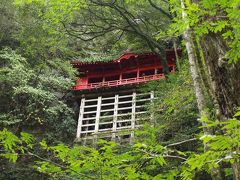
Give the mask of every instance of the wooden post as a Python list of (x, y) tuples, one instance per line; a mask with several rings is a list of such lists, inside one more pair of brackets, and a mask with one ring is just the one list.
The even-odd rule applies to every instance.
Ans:
[(97, 106), (96, 117), (95, 122), (95, 126), (93, 140), (93, 146), (95, 147), (96, 145), (98, 133), (99, 128), (99, 124), (101, 109), (102, 97), (100, 96), (98, 97)]
[(115, 140), (116, 137), (117, 123), (118, 107), (118, 98), (119, 100), (118, 96), (119, 97), (117, 93), (115, 96), (114, 109), (113, 124), (112, 132), (113, 130), (112, 136), (112, 140)]
[[(150, 119), (150, 123), (151, 121), (152, 126), (155, 126), (156, 122), (154, 118), (154, 112), (151, 112)], [(154, 97), (154, 91), (151, 91), (150, 94), (150, 99), (151, 103), (153, 103)]]
[(132, 99), (132, 109), (131, 124), (131, 130), (132, 128), (131, 132), (130, 143), (131, 145), (133, 143), (134, 133), (135, 125), (136, 113), (135, 115), (136, 111), (136, 92), (133, 92)]
[(120, 72), (119, 79), (119, 83), (117, 84), (122, 84), (122, 72)]
[(96, 116), (95, 123), (95, 128), (94, 133), (97, 134), (99, 129), (99, 125), (100, 115), (101, 107), (102, 97), (100, 96), (98, 97), (97, 106)]
[(82, 121), (84, 112), (85, 100), (85, 98), (82, 98), (81, 101), (79, 114), (78, 121), (77, 133), (76, 137), (78, 140), (81, 136)]

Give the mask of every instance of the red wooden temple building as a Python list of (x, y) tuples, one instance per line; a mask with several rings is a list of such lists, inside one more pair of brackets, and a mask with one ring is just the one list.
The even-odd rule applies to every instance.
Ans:
[[(134, 129), (141, 126), (144, 121), (143, 115), (147, 112), (145, 105), (149, 102), (153, 101), (154, 97), (154, 92), (142, 93), (138, 91), (138, 85), (151, 81), (155, 81), (164, 78), (163, 67), (161, 64), (161, 60), (155, 53), (124, 53), (119, 57), (107, 62), (85, 62), (76, 60), (72, 62), (73, 66), (78, 69), (79, 74), (79, 78), (73, 88), (79, 103), (79, 113), (77, 135), (77, 141), (86, 141), (86, 139), (94, 139), (101, 137), (118, 140), (125, 139), (132, 139), (134, 135)], [(166, 55), (170, 74), (176, 70), (175, 55), (174, 50), (166, 50)], [(178, 49), (178, 54), (181, 52)]]

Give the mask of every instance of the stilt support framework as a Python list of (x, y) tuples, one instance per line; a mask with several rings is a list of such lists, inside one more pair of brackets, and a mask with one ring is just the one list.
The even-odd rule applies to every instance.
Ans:
[(97, 138), (103, 138), (107, 140), (112, 140), (120, 142), (126, 140), (131, 143), (134, 137), (134, 130), (139, 127), (148, 119), (150, 123), (153, 117), (152, 115), (146, 116), (147, 110), (147, 104), (152, 102), (154, 98), (154, 92), (144, 93), (138, 93), (134, 91), (119, 93), (113, 94), (99, 95), (88, 97), (86, 96), (81, 99), (80, 103), (78, 123), (76, 141), (86, 142), (87, 139), (91, 139), (95, 142)]

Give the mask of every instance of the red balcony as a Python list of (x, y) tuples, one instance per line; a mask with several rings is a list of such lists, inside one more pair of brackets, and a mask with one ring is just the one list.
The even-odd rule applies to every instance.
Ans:
[(156, 75), (152, 75), (146, 76), (133, 78), (118, 80), (110, 81), (94, 83), (90, 83), (86, 85), (77, 85), (73, 87), (73, 90), (77, 90), (94, 89), (106, 87), (113, 87), (125, 85), (135, 84), (142, 83), (150, 81), (157, 80), (164, 78), (164, 74), (154, 74)]

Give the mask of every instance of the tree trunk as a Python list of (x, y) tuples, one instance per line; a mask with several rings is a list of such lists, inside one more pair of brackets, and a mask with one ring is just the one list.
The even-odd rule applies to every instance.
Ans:
[[(234, 113), (236, 109), (240, 104), (240, 62), (233, 64), (228, 64), (228, 60), (224, 58), (224, 55), (228, 49), (228, 45), (227, 47), (226, 42), (222, 37), (221, 34), (209, 33), (201, 38), (201, 45), (203, 52), (204, 58), (210, 75), (211, 87), (213, 91), (214, 107), (215, 105), (217, 119), (221, 121), (226, 120), (229, 118), (233, 117)], [(240, 179), (240, 164), (236, 162), (232, 166), (233, 172), (234, 170), (235, 179)]]
[(201, 83), (203, 87), (205, 94), (209, 98), (208, 100), (208, 104), (211, 106), (212, 105), (209, 101), (212, 102), (213, 102), (213, 98), (212, 100), (213, 95), (213, 91), (212, 91), (210, 83), (208, 70), (206, 66), (204, 58), (202, 54), (200, 43), (195, 34), (191, 34), (193, 35), (193, 40), (196, 54), (196, 58), (197, 62), (198, 72), (201, 78)]
[[(201, 81), (197, 68), (195, 51), (194, 47), (194, 43), (192, 39), (192, 33), (190, 27), (188, 26), (184, 32), (184, 34), (183, 34), (186, 45), (190, 67), (191, 75), (193, 80), (195, 91), (195, 92), (197, 99), (198, 108), (201, 116), (207, 116), (206, 105), (203, 92), (201, 85)], [(186, 17), (186, 13), (184, 12), (185, 6), (185, 5), (183, 2), (183, 0), (181, 0), (182, 12), (182, 16), (184, 20)], [(205, 132), (206, 134), (210, 134), (206, 131)]]
[(179, 56), (177, 50), (177, 37), (174, 37), (172, 41), (173, 41), (173, 46), (176, 59), (176, 63), (177, 67), (178, 70), (181, 71), (181, 69), (179, 61)]
[[(186, 45), (186, 49), (187, 49), (190, 67), (190, 69), (194, 85), (195, 91), (196, 96), (197, 100), (198, 107), (201, 117), (209, 117), (207, 109), (206, 102), (201, 85), (201, 81), (200, 77), (198, 73), (197, 63), (195, 51), (194, 42), (192, 38), (192, 31), (190, 27), (188, 26), (187, 26), (183, 34)], [(219, 180), (223, 179), (221, 175), (221, 173), (220, 168), (216, 168), (212, 170), (211, 175), (213, 180)], [(181, 0), (182, 14), (183, 19), (184, 19), (188, 16), (187, 15), (184, 10), (185, 9), (185, 5), (183, 1), (184, 0)], [(207, 128), (204, 128), (203, 131), (204, 131), (204, 135), (211, 135), (212, 133), (211, 129)], [(205, 152), (208, 151), (208, 145), (206, 144), (204, 144), (204, 148)], [(204, 125), (205, 125), (205, 123), (201, 123)]]
[(220, 34), (213, 33), (209, 33), (209, 34), (202, 37), (200, 42), (202, 48), (205, 61), (208, 68), (209, 73), (215, 102), (215, 107), (217, 111), (218, 119), (223, 120), (229, 118), (233, 116), (236, 109), (240, 104), (240, 94), (239, 96), (240, 88), (240, 63), (234, 64), (228, 64), (228, 60), (224, 58), (225, 53), (227, 52), (228, 48), (225, 41)]
[(239, 163), (238, 162), (234, 162), (232, 166), (232, 168), (234, 172), (234, 174), (235, 180), (240, 180), (240, 174)]

